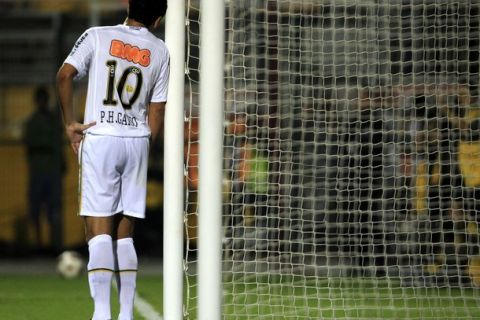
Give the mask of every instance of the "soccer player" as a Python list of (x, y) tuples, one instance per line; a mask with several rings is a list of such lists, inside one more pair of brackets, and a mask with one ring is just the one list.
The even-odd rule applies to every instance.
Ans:
[[(111, 277), (115, 271), (119, 290), (120, 312), (118, 320), (133, 320), (133, 304), (136, 284), (137, 258), (133, 240), (135, 218), (145, 218), (147, 163), (150, 139), (154, 141), (163, 127), (169, 69), (169, 53), (164, 43), (149, 31), (157, 26), (167, 10), (166, 0), (129, 0), (128, 17), (123, 25), (90, 28), (82, 34), (57, 74), (57, 89), (67, 134), (74, 152), (78, 154), (80, 165), (80, 198), (79, 213), (84, 219), (89, 251), (88, 274), (90, 292), (94, 302), (93, 320), (111, 320), (110, 301)], [(72, 89), (74, 79), (88, 74), (88, 90), (83, 125), (74, 119)]]

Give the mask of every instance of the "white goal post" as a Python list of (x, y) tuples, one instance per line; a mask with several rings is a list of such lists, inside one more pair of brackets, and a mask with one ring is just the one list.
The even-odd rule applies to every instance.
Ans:
[(209, 1), (188, 0), (186, 6), (187, 27), (185, 157), (186, 161), (185, 212), (186, 249), (183, 262), (185, 285), (184, 318), (194, 319), (407, 319), (476, 318), (480, 313), (480, 102), (478, 97), (480, 48), (480, 4), (475, 1), (433, 0), (251, 0)]
[(168, 101), (165, 115), (164, 136), (164, 191), (164, 213), (163, 248), (164, 256), (163, 273), (164, 277), (163, 294), (164, 320), (182, 319), (184, 314), (183, 305), (183, 257), (184, 243), (183, 228), (184, 220), (183, 216), (184, 206), (184, 110), (185, 98), (184, 94), (185, 64), (185, 0), (176, 0), (168, 2), (165, 29), (165, 36), (170, 55), (170, 74), (168, 92)]
[(222, 293), (221, 289), (222, 275), (221, 251), (222, 247), (222, 199), (223, 120), (223, 110), (224, 82), (223, 78), (224, 66), (224, 0), (201, 1), (202, 19), (200, 33), (203, 42), (200, 48), (200, 127), (199, 180), (199, 198), (198, 214), (199, 233), (198, 246), (199, 250), (198, 269), (199, 299), (197, 319), (202, 320), (222, 320)]

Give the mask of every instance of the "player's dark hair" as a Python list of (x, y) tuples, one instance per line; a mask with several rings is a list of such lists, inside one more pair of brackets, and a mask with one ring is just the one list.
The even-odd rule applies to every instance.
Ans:
[(152, 26), (159, 17), (164, 17), (167, 9), (167, 0), (129, 0), (129, 4), (128, 17), (143, 24), (148, 27)]

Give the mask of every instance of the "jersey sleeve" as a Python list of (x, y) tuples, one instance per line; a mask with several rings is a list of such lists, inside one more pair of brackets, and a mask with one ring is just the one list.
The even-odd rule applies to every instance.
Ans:
[(164, 58), (161, 64), (160, 71), (155, 82), (152, 95), (151, 102), (166, 102), (167, 100), (168, 87), (169, 75), (170, 60), (168, 50), (165, 50)]
[(94, 36), (94, 32), (92, 29), (88, 29), (79, 37), (69, 55), (64, 62), (74, 66), (78, 73), (75, 79), (79, 79), (86, 75), (88, 72), (90, 64), (94, 51), (95, 45)]

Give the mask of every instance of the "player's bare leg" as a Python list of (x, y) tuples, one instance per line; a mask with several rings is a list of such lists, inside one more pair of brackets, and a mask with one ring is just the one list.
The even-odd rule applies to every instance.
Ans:
[(96, 236), (103, 234), (107, 234), (112, 236), (113, 227), (114, 223), (114, 217), (97, 217), (87, 216), (84, 217), (85, 225), (85, 230), (86, 238), (87, 242)]
[(94, 301), (94, 312), (92, 320), (107, 320), (111, 319), (110, 301), (111, 287), (111, 283), (114, 267), (114, 258), (112, 237), (113, 217), (91, 217), (85, 217), (85, 227), (89, 250), (88, 275), (91, 295)]
[(133, 307), (135, 294), (138, 263), (136, 252), (133, 241), (135, 218), (122, 215), (116, 215), (114, 223), (114, 238), (117, 238), (114, 242), (114, 250), (116, 277), (119, 294), (120, 310), (118, 320), (133, 320)]
[(130, 216), (126, 216), (122, 214), (119, 214), (114, 217), (114, 233), (116, 233), (112, 236), (116, 239), (131, 238), (132, 238), (134, 233), (135, 221), (136, 218)]

